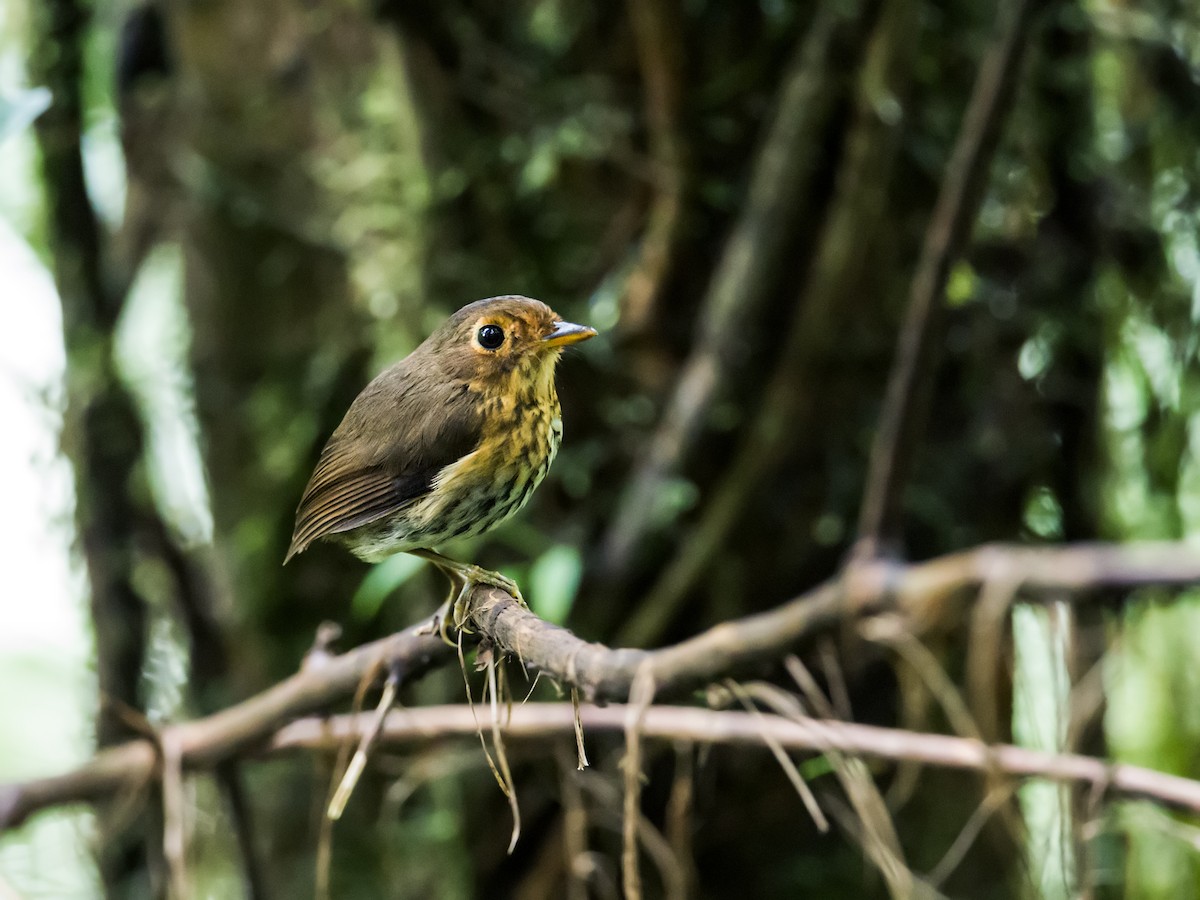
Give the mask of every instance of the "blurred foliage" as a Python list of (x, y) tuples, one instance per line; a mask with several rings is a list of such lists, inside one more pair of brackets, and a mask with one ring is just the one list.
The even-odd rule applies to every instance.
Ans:
[[(538, 614), (600, 642), (622, 633), (672, 558), (687, 555), (779, 365), (794, 365), (804, 411), (779, 423), (790, 441), (784, 458), (744, 486), (745, 506), (674, 612), (642, 637), (659, 644), (779, 603), (834, 571), (853, 542), (866, 461), (912, 270), (995, 11), (970, 3), (646, 1), (662, 29), (650, 40), (630, 5), (541, 0), (496, 4), (419, 0), (213, 1), (159, 6), (167, 48), (148, 48), (107, 8), (90, 23), (86, 84), (89, 171), (96, 202), (124, 193), (124, 215), (111, 252), (137, 268), (155, 245), (122, 321), (123, 370), (149, 430), (149, 486), (178, 543), (201, 558), (230, 660), (201, 685), (190, 679), (188, 624), (171, 603), (162, 568), (144, 560), (134, 579), (151, 612), (142, 690), (126, 701), (157, 717), (204, 711), (294, 672), (323, 620), (339, 622), (346, 646), (401, 628), (439, 602), (446, 587), (427, 567), (401, 556), (366, 572), (338, 548), (321, 545), (280, 569), (298, 496), (324, 438), (370, 375), (411, 348), (455, 307), (482, 296), (525, 292), (606, 331), (560, 367), (566, 441), (548, 480), (520, 519), (451, 552), (518, 577)], [(1200, 527), (1200, 14), (1187, 4), (1150, 0), (1140, 8), (1103, 0), (1042, 5), (972, 238), (946, 285), (946, 325), (926, 436), (905, 499), (905, 553), (917, 559), (991, 540), (1124, 540), (1194, 536)], [(596, 740), (595, 769), (576, 781), (545, 752), (516, 761), (526, 828), (515, 855), (506, 858), (507, 810), (475, 751), (442, 749), (382, 756), (333, 834), (334, 897), (562, 896), (567, 878), (561, 847), (566, 799), (579, 791), (590, 813), (594, 895), (617, 879), (620, 741)], [(648, 505), (648, 534), (619, 572), (607, 567), (598, 550), (704, 322), (698, 316), (778, 105), (788, 63), (818, 17), (831, 9), (860, 23), (838, 68), (810, 73), (835, 106), (807, 140), (817, 165), (798, 199), (763, 302), (737, 320), (734, 362), (706, 411), (699, 441)], [(718, 749), (696, 758), (688, 834), (697, 896), (885, 896), (886, 888), (845, 834), (818, 835), (766, 756)], [(1083, 643), (1098, 635), (1107, 707), (1080, 749), (1200, 778), (1199, 597), (1135, 596), (1058, 626), (1043, 616), (1024, 649), (1060, 626)], [(1136, 804), (1114, 805), (1050, 876), (1030, 870), (1006, 828), (989, 824), (943, 888), (950, 896), (1001, 897), (1084, 878), (1098, 897), (1200, 897), (1195, 822)], [(277, 896), (308, 896), (329, 765), (294, 759), (252, 766), (249, 779), (258, 849)], [(909, 862), (932, 870), (980, 803), (981, 787), (961, 775), (928, 772), (894, 816)], [(900, 675), (878, 650), (845, 635), (839, 646), (858, 720), (906, 722)], [(194, 878), (226, 897), (232, 880), (227, 815), (206, 779)], [(673, 776), (687, 764), (663, 747), (649, 758), (644, 813), (669, 831)], [(828, 302), (827, 342), (797, 361), (782, 358), (806, 305)], [(37, 84), (0, 99), (0, 139), (25, 127), (46, 101)], [(461, 677), (445, 671), (404, 689), (407, 704), (462, 700)], [(1016, 707), (1058, 710), (1061, 670), (1051, 667)], [(953, 678), (962, 682), (965, 632), (935, 648)], [(646, 307), (630, 307), (639, 279), (653, 283)], [(45, 255), (45, 233), (29, 228), (29, 241)], [(819, 763), (809, 770), (818, 786), (832, 780)], [(119, 111), (123, 172), (111, 122)]]

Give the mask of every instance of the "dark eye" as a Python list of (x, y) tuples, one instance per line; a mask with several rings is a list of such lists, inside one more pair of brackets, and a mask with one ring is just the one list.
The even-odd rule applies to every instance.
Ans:
[(485, 325), (480, 327), (477, 333), (477, 339), (480, 346), (485, 349), (490, 350), (498, 349), (504, 343), (504, 331), (499, 326), (493, 325)]

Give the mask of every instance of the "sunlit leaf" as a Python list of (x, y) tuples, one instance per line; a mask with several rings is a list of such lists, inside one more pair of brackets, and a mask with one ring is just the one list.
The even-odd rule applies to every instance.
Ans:
[(528, 579), (529, 585), (528, 598), (534, 612), (551, 622), (562, 624), (570, 613), (578, 589), (582, 566), (579, 550), (569, 545), (556, 545), (538, 557), (531, 566)]
[(364, 578), (354, 595), (351, 604), (353, 616), (360, 621), (369, 620), (377, 614), (384, 601), (396, 590), (410, 579), (423, 567), (424, 561), (417, 557), (406, 553), (399, 553), (373, 567)]

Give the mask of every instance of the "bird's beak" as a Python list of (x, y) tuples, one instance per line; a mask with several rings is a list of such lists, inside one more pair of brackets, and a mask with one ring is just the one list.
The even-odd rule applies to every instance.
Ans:
[(559, 321), (551, 332), (542, 339), (543, 347), (561, 347), (581, 342), (597, 335), (597, 331), (593, 328), (563, 321)]

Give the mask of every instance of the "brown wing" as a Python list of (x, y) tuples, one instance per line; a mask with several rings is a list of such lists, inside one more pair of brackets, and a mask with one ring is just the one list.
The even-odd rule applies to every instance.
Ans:
[(474, 398), (463, 381), (450, 378), (422, 363), (415, 353), (376, 378), (356, 399), (325, 447), (299, 504), (294, 533), (284, 564), (318, 538), (350, 530), (393, 514), (428, 493), (439, 470), (475, 450), (481, 438), (481, 421)]

